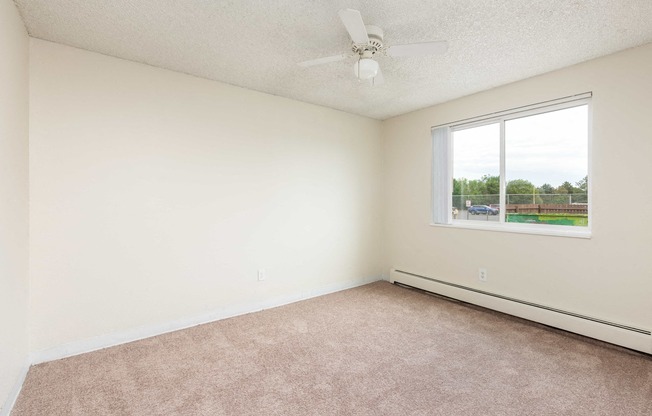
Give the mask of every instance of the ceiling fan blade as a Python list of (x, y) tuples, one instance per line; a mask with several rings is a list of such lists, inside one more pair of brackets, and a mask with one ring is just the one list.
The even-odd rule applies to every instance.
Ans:
[(441, 54), (446, 52), (448, 48), (448, 41), (434, 41), (432, 42), (428, 42), (391, 46), (387, 48), (387, 54), (392, 57), (414, 56), (431, 55)]
[(375, 77), (371, 80), (372, 86), (376, 86), (384, 84), (385, 81), (382, 72), (380, 68), (379, 68), (377, 73)]
[(338, 13), (343, 24), (347, 30), (353, 42), (357, 44), (365, 44), (369, 43), (369, 39), (366, 28), (359, 11), (352, 9), (341, 9)]
[(298, 63), (299, 66), (304, 67), (309, 67), (328, 63), (340, 61), (348, 57), (348, 54), (341, 54), (332, 56), (319, 58)]

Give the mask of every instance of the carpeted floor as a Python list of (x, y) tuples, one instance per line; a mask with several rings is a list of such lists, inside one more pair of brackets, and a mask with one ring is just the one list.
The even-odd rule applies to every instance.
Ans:
[(257, 313), (237, 317), (99, 351), (32, 367), (12, 415), (448, 415), (652, 415), (652, 357), (647, 356), (486, 310), (434, 297), (379, 281), (369, 285)]

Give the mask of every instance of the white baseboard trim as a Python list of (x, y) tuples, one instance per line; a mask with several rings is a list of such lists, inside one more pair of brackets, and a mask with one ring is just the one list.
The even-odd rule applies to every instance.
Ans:
[(652, 336), (649, 330), (641, 333), (611, 325), (606, 321), (598, 322), (582, 318), (579, 314), (575, 316), (563, 313), (559, 310), (544, 309), (537, 305), (504, 297), (495, 294), (481, 293), (473, 289), (431, 278), (393, 269), (390, 273), (390, 283), (396, 282), (469, 303), (561, 329), (578, 334), (639, 351), (652, 354)]
[(9, 416), (13, 408), (20, 393), (30, 367), (30, 363), (26, 362), (20, 372), (4, 404), (0, 409), (0, 416)]
[(284, 305), (368, 284), (383, 279), (379, 276), (375, 276), (322, 286), (318, 288), (278, 297), (260, 302), (239, 305), (225, 309), (221, 309), (204, 314), (155, 325), (140, 327), (125, 331), (95, 337), (88, 339), (73, 342), (31, 353), (29, 358), (32, 365), (60, 359), (98, 350), (163, 334), (203, 324)]

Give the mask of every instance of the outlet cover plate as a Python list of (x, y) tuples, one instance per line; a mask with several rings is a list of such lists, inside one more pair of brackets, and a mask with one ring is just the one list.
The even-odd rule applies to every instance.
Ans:
[(488, 280), (488, 276), (487, 271), (485, 268), (480, 268), (479, 271), (478, 277), (480, 281), (485, 282)]

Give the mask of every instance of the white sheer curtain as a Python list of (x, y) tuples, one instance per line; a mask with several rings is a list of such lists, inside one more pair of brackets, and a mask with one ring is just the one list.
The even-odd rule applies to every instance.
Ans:
[(451, 224), (452, 197), (452, 189), (450, 170), (450, 164), (452, 149), (450, 135), (450, 128), (446, 127), (432, 128), (433, 151), (433, 222), (436, 224)]

